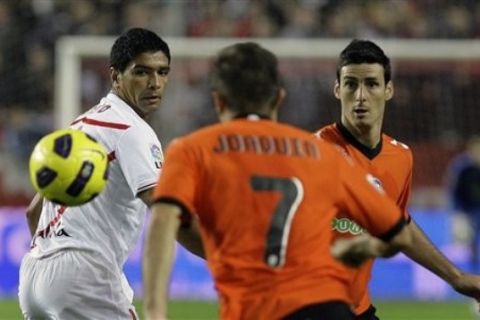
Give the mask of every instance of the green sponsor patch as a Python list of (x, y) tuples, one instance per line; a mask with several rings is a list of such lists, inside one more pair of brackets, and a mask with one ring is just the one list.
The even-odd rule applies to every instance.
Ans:
[(346, 218), (335, 218), (332, 222), (332, 229), (338, 232), (343, 233), (349, 233), (353, 235), (358, 235), (362, 233), (363, 233), (363, 228), (358, 225), (358, 224), (351, 220)]

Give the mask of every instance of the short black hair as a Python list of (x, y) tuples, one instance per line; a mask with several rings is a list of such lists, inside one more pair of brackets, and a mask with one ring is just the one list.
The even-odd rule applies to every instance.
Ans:
[(217, 91), (224, 96), (230, 109), (239, 113), (254, 112), (258, 112), (259, 106), (263, 106), (272, 102), (277, 96), (280, 84), (280, 78), (278, 70), (278, 62), (276, 56), (256, 43), (250, 42), (240, 43), (222, 49), (214, 61), (211, 72), (210, 78), (212, 89)]
[(337, 80), (340, 80), (340, 72), (342, 67), (348, 65), (352, 64), (373, 63), (377, 63), (383, 66), (384, 70), (384, 79), (387, 84), (391, 79), (391, 70), (390, 59), (386, 56), (384, 52), (378, 45), (373, 42), (368, 40), (364, 40), (354, 39), (348, 45), (340, 54), (339, 59), (337, 66)]
[(110, 66), (119, 71), (122, 72), (126, 69), (127, 65), (140, 54), (146, 52), (153, 52), (162, 51), (168, 59), (169, 63), (171, 59), (170, 55), (170, 51), (167, 43), (155, 33), (149, 30), (141, 28), (131, 28), (118, 37), (111, 48), (110, 59)]

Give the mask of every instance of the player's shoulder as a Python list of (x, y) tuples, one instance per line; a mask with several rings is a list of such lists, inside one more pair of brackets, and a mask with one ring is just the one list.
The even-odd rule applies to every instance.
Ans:
[(334, 146), (338, 150), (342, 150), (342, 154), (346, 154), (347, 150), (348, 142), (342, 134), (338, 127), (337, 123), (332, 123), (321, 128), (314, 133), (314, 137), (323, 142)]
[(325, 126), (321, 128), (314, 132), (314, 136), (319, 139), (322, 140), (329, 141), (337, 138), (339, 134), (339, 132), (337, 128), (336, 129), (336, 124), (332, 123)]
[(209, 139), (209, 138), (213, 138), (224, 131), (225, 124), (220, 123), (216, 123), (214, 124), (208, 125), (198, 129), (194, 131), (179, 138), (181, 142), (182, 141), (205, 141)]
[(195, 152), (195, 150), (207, 149), (211, 147), (216, 141), (223, 130), (222, 129), (223, 125), (220, 123), (205, 126), (187, 134), (175, 138), (168, 144), (168, 149), (185, 149), (189, 152)]
[(310, 132), (298, 127), (289, 124), (266, 120), (261, 121), (230, 121), (222, 123), (213, 124), (202, 128), (195, 131), (186, 137), (191, 140), (198, 139), (203, 139), (210, 136), (214, 137), (220, 134), (243, 135), (257, 135), (280, 136), (302, 136), (308, 139), (313, 139)]
[(318, 143), (324, 151), (330, 152), (332, 156), (336, 157), (340, 156), (340, 157), (345, 159), (349, 164), (352, 164), (352, 160), (347, 150), (346, 145), (347, 144), (339, 129), (338, 128), (336, 123), (332, 123), (325, 126), (321, 128), (314, 132), (313, 136), (317, 139)]
[(110, 93), (105, 97), (101, 99), (99, 103), (73, 121), (72, 126), (88, 133), (100, 140), (107, 146), (112, 149), (117, 149), (117, 147), (125, 146), (130, 149), (137, 147), (142, 149), (146, 146), (150, 148), (162, 148), (156, 134), (151, 127), (141, 118), (136, 114), (134, 110), (114, 94)]
[(385, 147), (396, 151), (400, 153), (411, 153), (411, 148), (406, 144), (384, 133), (382, 135), (382, 142)]
[(213, 124), (197, 130), (181, 138), (182, 144), (194, 146), (194, 148), (207, 148), (218, 143), (237, 144), (251, 143), (256, 144), (269, 143), (270, 139), (275, 139), (279, 137), (301, 141), (311, 141), (316, 144), (318, 141), (311, 133), (301, 128), (292, 125), (267, 120), (269, 121), (230, 121), (223, 123)]
[(100, 100), (98, 104), (94, 106), (78, 117), (73, 122), (74, 124), (81, 122), (101, 128), (117, 130), (118, 131), (127, 130), (137, 125), (142, 119), (136, 115), (135, 111), (119, 98), (110, 93), (105, 97)]
[(413, 162), (413, 156), (411, 148), (406, 144), (394, 138), (389, 136), (386, 134), (382, 134), (383, 153), (384, 152), (393, 153), (399, 157), (404, 158), (409, 162)]

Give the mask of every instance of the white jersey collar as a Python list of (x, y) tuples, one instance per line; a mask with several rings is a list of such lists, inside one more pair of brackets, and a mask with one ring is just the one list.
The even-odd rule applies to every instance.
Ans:
[(139, 116), (132, 107), (128, 104), (122, 99), (117, 95), (113, 92), (111, 91), (107, 94), (106, 98), (109, 100), (113, 101), (116, 106), (120, 106), (124, 111), (131, 114), (140, 119), (144, 121), (144, 119)]

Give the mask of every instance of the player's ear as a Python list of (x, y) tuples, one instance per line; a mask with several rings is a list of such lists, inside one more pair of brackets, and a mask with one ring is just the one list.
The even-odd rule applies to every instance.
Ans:
[(278, 90), (277, 95), (275, 99), (272, 104), (273, 109), (274, 109), (278, 110), (281, 104), (282, 104), (286, 97), (287, 93), (285, 89), (281, 87)]
[(271, 104), (271, 108), (269, 116), (270, 116), (273, 121), (277, 121), (278, 119), (278, 111), (281, 105), (285, 99), (287, 93), (285, 89), (281, 87), (279, 87), (277, 91), (276, 97), (273, 100)]
[(212, 99), (215, 112), (219, 115), (223, 113), (226, 107), (226, 103), (225, 98), (217, 91), (215, 90), (211, 92)]
[(110, 78), (112, 82), (112, 86), (114, 87), (118, 87), (119, 82), (118, 81), (120, 76), (120, 72), (116, 69), (112, 67), (110, 67)]
[(338, 80), (339, 79), (335, 80), (333, 91), (334, 94), (337, 99), (340, 99), (339, 88), (340, 90), (340, 85)]
[(390, 100), (393, 97), (394, 93), (394, 86), (392, 81), (390, 80), (386, 85), (385, 94), (386, 92), (386, 101)]

